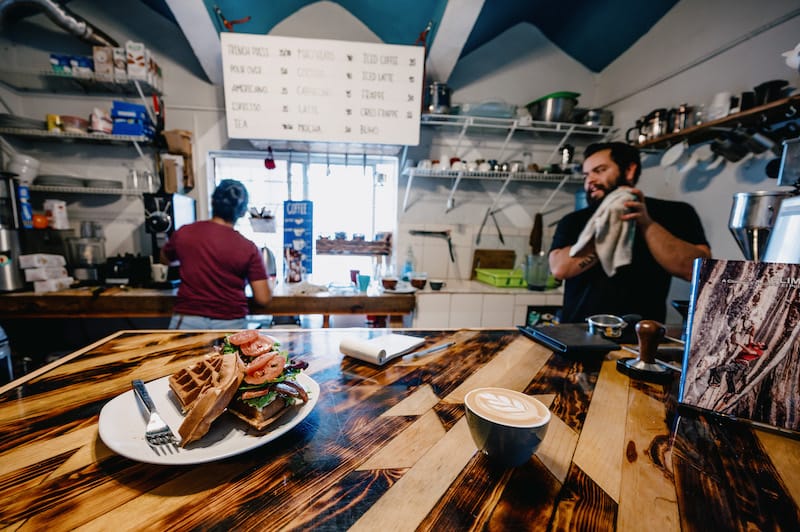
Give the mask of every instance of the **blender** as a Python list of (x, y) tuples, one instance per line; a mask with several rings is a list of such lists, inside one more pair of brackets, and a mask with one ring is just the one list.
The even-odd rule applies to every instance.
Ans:
[(0, 171), (0, 291), (7, 292), (24, 289), (25, 285), (21, 270), (18, 261), (21, 252), (19, 241), (19, 213), (16, 195), (16, 184), (13, 178), (14, 174)]

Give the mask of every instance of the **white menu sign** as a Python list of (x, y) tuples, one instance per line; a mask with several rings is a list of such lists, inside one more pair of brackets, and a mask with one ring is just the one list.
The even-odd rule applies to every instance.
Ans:
[(221, 33), (221, 40), (228, 133), (230, 138), (341, 142), (414, 145), (419, 144), (419, 133), (424, 54), (423, 47), (232, 33)]

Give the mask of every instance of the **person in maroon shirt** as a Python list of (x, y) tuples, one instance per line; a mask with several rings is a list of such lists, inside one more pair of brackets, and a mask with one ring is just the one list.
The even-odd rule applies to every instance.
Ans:
[(246, 317), (248, 313), (248, 303), (245, 292), (246, 283), (250, 284), (255, 302), (266, 306), (272, 295), (268, 284), (266, 270), (257, 246), (234, 230), (234, 223), (247, 211), (248, 193), (243, 184), (234, 180), (226, 179), (219, 183), (212, 196), (212, 219), (183, 226), (173, 233), (161, 250), (160, 261), (165, 264), (179, 263), (181, 282), (169, 327), (173, 329), (246, 329)]

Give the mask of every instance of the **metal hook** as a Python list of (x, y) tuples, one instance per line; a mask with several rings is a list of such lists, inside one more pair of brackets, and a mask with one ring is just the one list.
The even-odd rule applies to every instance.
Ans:
[(790, 105), (788, 110), (785, 114), (785, 118), (790, 118), (794, 117), (797, 113), (797, 112), (796, 108), (792, 105)]

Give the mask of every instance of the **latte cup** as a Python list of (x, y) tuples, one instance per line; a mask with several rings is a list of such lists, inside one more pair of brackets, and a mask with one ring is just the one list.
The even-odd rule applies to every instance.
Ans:
[(523, 393), (512, 390), (492, 387), (475, 389), (466, 394), (464, 401), (467, 421), (471, 436), (479, 450), (485, 454), (490, 461), (506, 467), (514, 467), (526, 463), (536, 451), (545, 437), (551, 416), (549, 409), (542, 403), (536, 399)]

